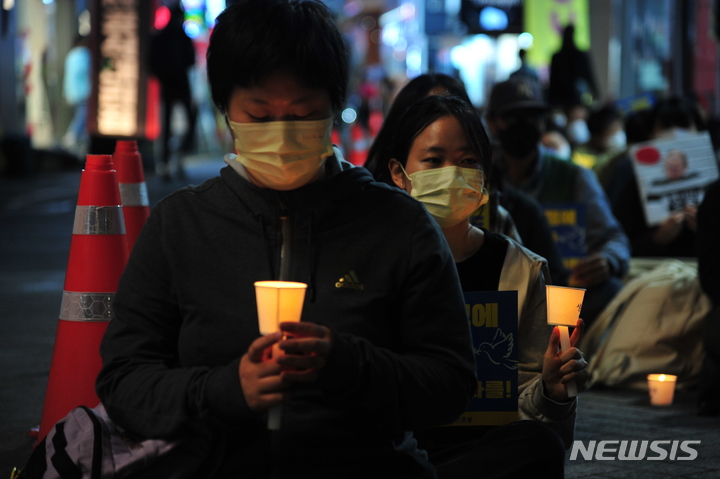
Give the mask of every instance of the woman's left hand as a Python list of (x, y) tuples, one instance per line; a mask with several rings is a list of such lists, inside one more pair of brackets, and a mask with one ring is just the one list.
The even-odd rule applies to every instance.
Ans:
[(316, 380), (319, 372), (326, 365), (326, 359), (332, 349), (332, 333), (329, 328), (315, 323), (307, 322), (284, 322), (279, 325), (285, 337), (279, 342), (278, 347), (283, 353), (277, 357), (277, 363), (283, 367), (282, 376), (284, 383), (299, 382), (312, 382)]

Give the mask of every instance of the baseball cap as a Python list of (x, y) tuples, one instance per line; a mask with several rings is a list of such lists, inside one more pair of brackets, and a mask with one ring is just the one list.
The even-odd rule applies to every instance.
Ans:
[(533, 83), (520, 80), (508, 80), (496, 84), (492, 89), (489, 100), (488, 109), (489, 113), (500, 115), (517, 110), (525, 110), (548, 111), (548, 106), (544, 101), (538, 85)]

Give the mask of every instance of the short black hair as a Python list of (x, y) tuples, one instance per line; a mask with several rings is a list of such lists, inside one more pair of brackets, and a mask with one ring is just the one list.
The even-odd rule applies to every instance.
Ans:
[(426, 97), (430, 91), (438, 87), (446, 89), (449, 95), (457, 96), (472, 106), (464, 85), (453, 77), (439, 73), (426, 73), (418, 76), (409, 81), (397, 94), (388, 112), (378, 133), (369, 150), (364, 167), (369, 170), (378, 181), (392, 183), (388, 169), (385, 150), (389, 148), (395, 130), (403, 113), (415, 102)]
[(207, 75), (213, 102), (222, 113), (226, 113), (231, 95), (236, 87), (248, 88), (259, 85), (271, 75), (280, 72), (288, 72), (301, 84), (309, 88), (319, 88), (328, 92), (333, 108), (337, 111), (344, 105), (348, 86), (348, 55), (346, 45), (330, 10), (320, 0), (238, 0), (228, 7), (218, 16), (210, 40), (207, 52)]
[(706, 128), (704, 119), (698, 103), (690, 99), (677, 96), (670, 96), (670, 97), (662, 99), (656, 104), (653, 110), (653, 126), (660, 129), (681, 128), (689, 129), (693, 127), (700, 132)]
[(613, 104), (607, 104), (596, 110), (592, 111), (588, 117), (587, 124), (588, 129), (591, 135), (603, 135), (614, 122), (622, 122), (623, 118), (619, 110)]
[[(481, 117), (471, 104), (456, 96), (446, 96), (432, 95), (419, 100), (412, 104), (401, 116), (395, 128), (390, 147), (381, 152), (377, 162), (377, 171), (384, 170), (389, 172), (389, 163), (391, 159), (396, 159), (405, 167), (413, 141), (431, 124), (441, 118), (448, 116), (455, 117), (459, 122), (463, 130), (464, 135), (472, 150), (479, 158), (486, 177), (485, 184), (488, 184), (492, 166), (492, 156), (489, 140), (482, 123)], [(377, 180), (395, 186), (389, 174), (375, 176)]]

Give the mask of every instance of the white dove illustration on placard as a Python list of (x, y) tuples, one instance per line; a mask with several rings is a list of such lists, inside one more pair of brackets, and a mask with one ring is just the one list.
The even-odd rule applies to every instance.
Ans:
[(514, 339), (512, 334), (505, 334), (498, 328), (492, 341), (482, 343), (475, 350), (475, 355), (480, 356), (483, 352), (490, 362), (496, 365), (501, 365), (509, 369), (513, 370), (518, 368), (517, 360), (508, 359), (513, 351), (514, 345)]

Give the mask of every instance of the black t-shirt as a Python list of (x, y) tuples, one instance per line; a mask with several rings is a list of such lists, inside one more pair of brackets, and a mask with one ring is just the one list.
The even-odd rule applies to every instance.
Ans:
[[(456, 265), (463, 292), (490, 291), (497, 291), (500, 277), (508, 246), (508, 240), (502, 235), (490, 232), (482, 228), (485, 238), (483, 245), (472, 257)], [(452, 457), (467, 444), (482, 438), (492, 426), (455, 426), (453, 427), (441, 427), (429, 430), (415, 432), (415, 436), (421, 447), (427, 451), (432, 462), (441, 463)]]
[(463, 292), (484, 291), (498, 291), (500, 275), (507, 251), (508, 243), (506, 238), (499, 234), (490, 232), (484, 229), (485, 239), (481, 248), (470, 258), (456, 265)]

